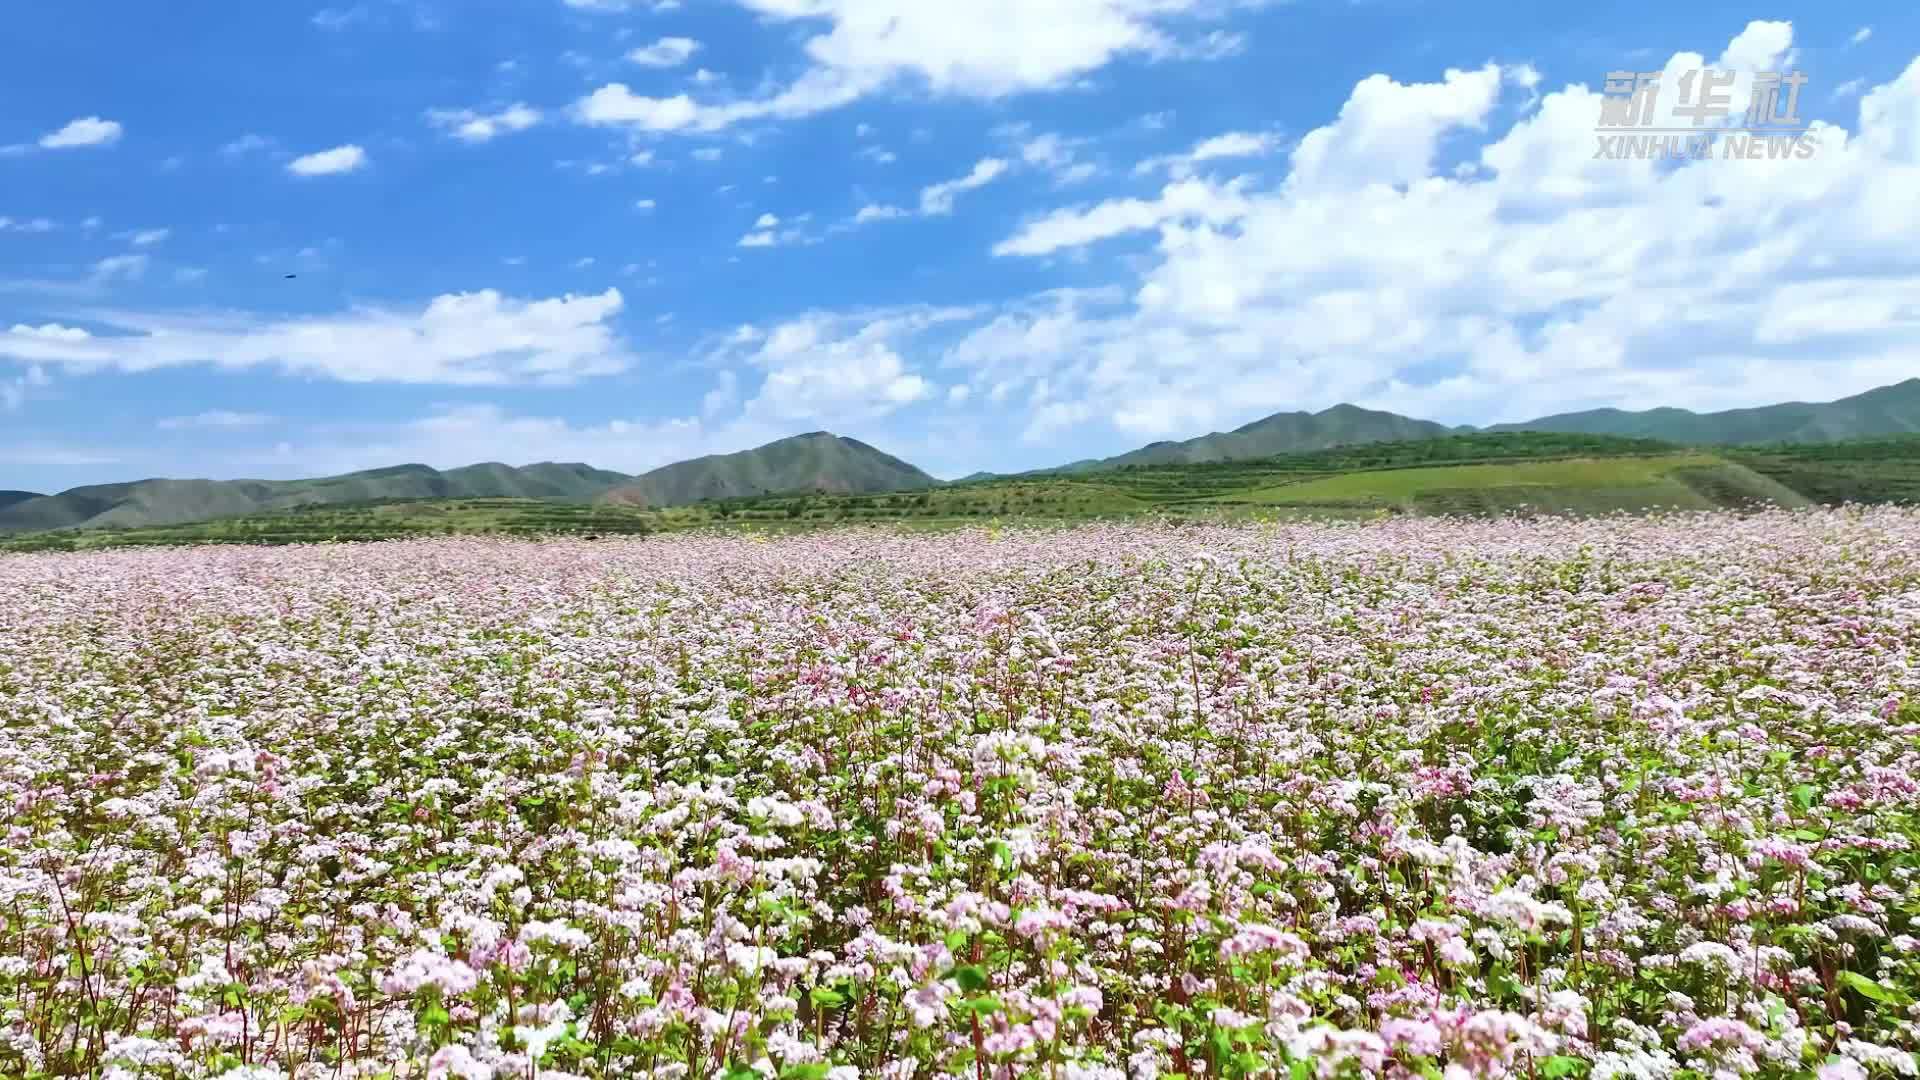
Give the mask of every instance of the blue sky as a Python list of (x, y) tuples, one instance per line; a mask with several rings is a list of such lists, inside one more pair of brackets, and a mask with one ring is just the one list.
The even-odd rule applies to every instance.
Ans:
[[(120, 3), (26, 5), (11, 13), (0, 122), (0, 487), (40, 490), (155, 475), (287, 477), (398, 463), (577, 460), (629, 471), (823, 428), (863, 438), (942, 475), (1042, 466), (1347, 401), (1453, 422), (1492, 422), (1599, 405), (1715, 408), (1841, 396), (1920, 373), (1920, 16), (1911, 4), (1444, 5), (1413, 0), (975, 0), (967, 5), (881, 0), (343, 0), (323, 5)], [(1600, 84), (1616, 68), (1680, 73), (1701, 66), (1752, 71), (1798, 69), (1817, 151), (1809, 160), (1594, 161)]]

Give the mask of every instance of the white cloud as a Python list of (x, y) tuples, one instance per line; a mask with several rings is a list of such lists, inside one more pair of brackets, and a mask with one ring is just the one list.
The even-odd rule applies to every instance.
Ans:
[(1442, 134), (1459, 129), (1480, 129), (1496, 100), (1503, 77), (1498, 65), (1488, 64), (1472, 72), (1448, 68), (1441, 83), (1403, 84), (1378, 73), (1358, 83), (1334, 123), (1309, 132), (1292, 152), (1289, 183), (1299, 194), (1344, 190), (1369, 183), (1402, 184), (1427, 176)]
[(52, 381), (40, 366), (29, 366), (25, 374), (0, 380), (0, 412), (12, 412), (22, 407), (32, 390), (46, 385)]
[(735, 372), (729, 369), (723, 369), (718, 374), (715, 387), (703, 396), (701, 414), (703, 418), (710, 419), (732, 409), (739, 401), (739, 381)]
[(364, 4), (348, 8), (329, 8), (320, 10), (313, 15), (310, 21), (317, 28), (332, 32), (344, 31), (355, 25), (367, 22), (371, 19), (372, 13)]
[(1237, 180), (1223, 185), (1201, 180), (1185, 180), (1169, 183), (1155, 200), (1127, 198), (1106, 201), (1089, 207), (1061, 209), (1025, 224), (1014, 236), (996, 245), (992, 252), (998, 256), (1042, 256), (1116, 237), (1127, 233), (1153, 230), (1177, 222), (1224, 225), (1240, 220), (1250, 212), (1251, 204), (1242, 192), (1247, 181)]
[(956, 195), (983, 187), (1004, 175), (1010, 166), (1006, 160), (997, 158), (987, 158), (978, 162), (966, 176), (927, 187), (920, 193), (920, 207), (922, 215), (935, 216), (947, 215), (952, 212)]
[(418, 308), (364, 307), (329, 316), (302, 317), (105, 310), (84, 313), (100, 331), (54, 324), (37, 327), (17, 325), (0, 337), (0, 357), (85, 371), (111, 370), (138, 372), (194, 365), (226, 370), (264, 368), (359, 383), (382, 382), (460, 385), (569, 382), (623, 371), (633, 359), (611, 324), (625, 302), (617, 289), (598, 294), (521, 301), (491, 290), (443, 295)]
[(626, 55), (629, 61), (643, 66), (657, 68), (669, 68), (682, 65), (701, 49), (701, 44), (696, 40), (684, 37), (664, 37), (649, 45), (632, 50)]
[[(1138, 261), (1117, 266), (1112, 289), (1044, 296), (1006, 306), (958, 338), (894, 342), (903, 356), (935, 354), (983, 401), (1038, 443), (1101, 424), (1133, 440), (1187, 436), (1277, 411), (1348, 401), (1459, 422), (1494, 422), (1595, 406), (1726, 408), (1790, 399), (1829, 400), (1920, 372), (1920, 255), (1907, 240), (1920, 226), (1920, 57), (1896, 79), (1861, 95), (1854, 130), (1816, 123), (1812, 159), (1655, 162), (1594, 159), (1600, 96), (1588, 86), (1530, 87), (1517, 69), (1457, 72), (1427, 85), (1375, 76), (1358, 84), (1339, 116), (1301, 141), (1283, 181), (1175, 182), (1152, 196), (1042, 214), (998, 248), (1003, 255), (1046, 255), (1131, 231), (1154, 237), (1154, 247)], [(1773, 67), (1793, 54), (1790, 27), (1754, 22), (1724, 49), (1722, 66)], [(1539, 98), (1532, 109), (1493, 111), (1503, 92)], [(1698, 53), (1678, 53), (1667, 68), (1708, 66)], [(1476, 167), (1457, 172), (1447, 159), (1464, 155)]]
[(965, 316), (958, 309), (912, 309), (850, 318), (821, 314), (806, 315), (764, 331), (742, 326), (709, 358), (719, 365), (759, 369), (765, 373), (759, 389), (744, 407), (745, 419), (775, 425), (806, 423), (831, 425), (878, 418), (932, 397), (936, 387), (908, 363), (896, 346), (931, 328)]
[(156, 228), (136, 231), (126, 237), (135, 247), (144, 247), (155, 246), (165, 241), (171, 234), (171, 230), (166, 228)]
[(448, 131), (456, 138), (473, 143), (484, 143), (503, 135), (527, 130), (541, 123), (542, 113), (523, 103), (515, 103), (495, 113), (485, 114), (469, 109), (436, 109), (427, 111), (428, 122)]
[(736, 245), (745, 248), (761, 248), (775, 246), (778, 242), (776, 234), (767, 230), (760, 230), (743, 235)]
[(892, 164), (897, 161), (897, 155), (883, 147), (877, 146), (868, 146), (862, 148), (857, 152), (860, 157), (882, 165)]
[(615, 14), (636, 11), (648, 11), (661, 12), (673, 10), (680, 6), (679, 0), (563, 0), (566, 6), (576, 10), (598, 14)]
[(861, 208), (856, 214), (853, 220), (855, 224), (865, 224), (876, 221), (889, 220), (910, 216), (909, 212), (901, 208), (887, 205), (869, 204)]
[(645, 212), (650, 212), (657, 208), (657, 201), (651, 198), (644, 198), (636, 201), (634, 205), (636, 209)]
[(1864, 88), (1866, 84), (1864, 79), (1857, 78), (1848, 80), (1836, 86), (1832, 93), (1833, 98), (1840, 99), (1858, 96)]
[[(1233, 35), (1210, 34), (1185, 45), (1172, 33), (1177, 24), (1222, 13), (1226, 6), (1201, 0), (979, 0), (965, 4), (901, 3), (896, 0), (735, 0), (750, 11), (773, 20), (824, 20), (830, 28), (807, 39), (803, 47), (811, 66), (790, 86), (764, 97), (724, 103), (700, 103), (683, 94), (665, 98), (637, 95), (623, 83), (609, 83), (576, 104), (576, 115), (583, 123), (632, 127), (655, 132), (714, 131), (743, 121), (808, 115), (840, 107), (904, 79), (941, 94), (991, 99), (1067, 85), (1123, 56), (1208, 58), (1228, 54), (1241, 44)], [(572, 6), (605, 10), (621, 0), (567, 0)]]
[(95, 281), (104, 282), (116, 280), (136, 280), (144, 276), (150, 262), (149, 256), (142, 254), (122, 254), (101, 259), (94, 264), (92, 274)]
[(1264, 156), (1273, 153), (1279, 146), (1278, 135), (1262, 132), (1230, 132), (1202, 140), (1184, 153), (1159, 156), (1141, 162), (1133, 169), (1137, 176), (1165, 169), (1177, 180), (1191, 176), (1198, 165), (1211, 161)]
[(771, 213), (764, 213), (756, 220), (755, 227), (759, 229), (767, 229), (775, 227), (779, 225), (780, 219)]
[(58, 224), (50, 219), (43, 217), (21, 220), (0, 216), (0, 232), (16, 232), (34, 234), (51, 232), (58, 229)]
[(1098, 174), (1100, 168), (1094, 163), (1078, 159), (1084, 141), (1066, 138), (1056, 133), (1045, 133), (1027, 138), (1025, 125), (1018, 125), (1007, 132), (1011, 137), (1022, 140), (1019, 146), (1020, 159), (1026, 165), (1044, 170), (1051, 174), (1056, 186), (1063, 187), (1082, 182)]
[(47, 342), (82, 342), (88, 340), (91, 336), (85, 329), (49, 323), (38, 326), (15, 324), (7, 332), (8, 336), (22, 340), (31, 340)]
[(1856, 45), (1861, 44), (1870, 39), (1873, 33), (1873, 28), (1870, 26), (1862, 26), (1850, 37), (1850, 43)]
[(43, 136), (37, 144), (43, 149), (64, 149), (112, 145), (119, 140), (123, 133), (123, 126), (117, 122), (103, 119), (97, 116), (89, 116), (73, 120), (59, 130)]
[(691, 155), (697, 160), (704, 162), (711, 162), (719, 160), (723, 156), (724, 150), (718, 147), (703, 147), (694, 150)]
[(156, 426), (162, 430), (191, 430), (206, 429), (225, 430), (255, 428), (274, 424), (278, 418), (267, 414), (224, 410), (212, 410), (192, 415), (169, 417), (158, 420)]
[(253, 152), (270, 149), (273, 145), (273, 140), (255, 133), (248, 133), (223, 145), (220, 149), (220, 154), (231, 158), (240, 157)]
[(309, 177), (350, 173), (363, 168), (368, 162), (368, 156), (360, 146), (350, 144), (298, 157), (287, 165), (288, 171), (298, 176)]

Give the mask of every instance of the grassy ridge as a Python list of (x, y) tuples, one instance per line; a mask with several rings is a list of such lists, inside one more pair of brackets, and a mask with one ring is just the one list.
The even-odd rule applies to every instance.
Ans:
[(641, 535), (717, 527), (780, 531), (865, 523), (936, 529), (981, 521), (1060, 522), (1156, 515), (1196, 518), (1369, 516), (1383, 513), (1478, 516), (1530, 513), (1600, 514), (1654, 510), (1902, 502), (1920, 500), (1920, 438), (1724, 451), (1689, 449), (1651, 440), (1554, 433), (1480, 433), (1414, 441), (1339, 448), (1255, 460), (1127, 467), (1100, 472), (983, 478), (925, 490), (867, 494), (819, 492), (710, 500), (673, 507), (514, 498), (402, 499), (314, 507), (164, 527), (69, 530), (0, 539), (0, 551), (65, 550), (110, 546), (221, 543), (274, 544), (471, 534), (540, 535)]

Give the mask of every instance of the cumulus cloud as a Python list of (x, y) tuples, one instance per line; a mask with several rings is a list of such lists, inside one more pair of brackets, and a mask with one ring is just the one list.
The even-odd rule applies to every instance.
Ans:
[(493, 290), (439, 296), (420, 308), (362, 308), (327, 316), (299, 317), (105, 310), (85, 313), (93, 329), (62, 324), (16, 325), (0, 336), (0, 357), (81, 371), (140, 372), (199, 365), (221, 370), (269, 369), (359, 383), (382, 382), (460, 385), (491, 385), (527, 382), (562, 383), (625, 371), (632, 358), (611, 324), (625, 302), (617, 289), (600, 294), (533, 300), (512, 299)]
[(111, 145), (119, 140), (123, 133), (123, 126), (117, 122), (103, 119), (97, 116), (88, 116), (71, 121), (63, 127), (42, 137), (38, 143), (41, 148), (51, 150), (90, 147)]
[[(1137, 439), (1180, 436), (1243, 422), (1271, 411), (1353, 402), (1456, 421), (1494, 422), (1595, 406), (1727, 408), (1791, 398), (1822, 401), (1912, 376), (1920, 367), (1920, 256), (1907, 241), (1920, 227), (1920, 57), (1896, 78), (1859, 95), (1856, 123), (1812, 125), (1813, 157), (1752, 160), (1720, 149), (1709, 159), (1672, 162), (1595, 159), (1600, 93), (1580, 83), (1549, 91), (1519, 68), (1455, 70), (1428, 84), (1377, 75), (1361, 81), (1336, 116), (1298, 141), (1283, 180), (1180, 180), (1148, 195), (1064, 208), (1032, 219), (995, 249), (1002, 256), (1040, 256), (1130, 237), (1148, 243), (1105, 290), (1055, 293), (1004, 306), (950, 342), (898, 343), (904, 356), (934, 354), (984, 401), (1040, 443), (1093, 423)], [(1794, 40), (1786, 23), (1753, 22), (1722, 49), (1717, 65), (1769, 69), (1791, 61)], [(1681, 52), (1665, 70), (1710, 66), (1703, 52)]]
[(351, 173), (364, 167), (368, 162), (368, 157), (363, 148), (357, 145), (349, 144), (327, 150), (313, 153), (296, 158), (288, 164), (287, 170), (297, 176), (310, 177)]
[(935, 396), (934, 383), (912, 366), (899, 348), (929, 330), (970, 317), (968, 309), (913, 308), (846, 316), (816, 312), (767, 329), (739, 327), (714, 349), (708, 360), (722, 368), (760, 371), (761, 385), (743, 407), (743, 420), (774, 427), (804, 423), (828, 426), (875, 420)]
[(542, 114), (536, 109), (522, 103), (515, 103), (491, 114), (483, 113), (470, 109), (434, 109), (427, 112), (428, 122), (447, 131), (460, 140), (473, 143), (484, 143), (503, 135), (527, 130), (541, 123)]

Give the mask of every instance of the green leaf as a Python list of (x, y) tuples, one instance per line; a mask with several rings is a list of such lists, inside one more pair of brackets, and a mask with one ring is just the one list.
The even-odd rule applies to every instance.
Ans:
[(999, 998), (991, 996), (984, 996), (965, 1000), (962, 1007), (977, 1014), (986, 1015), (1000, 1011), (1005, 1007)]
[(1837, 976), (1840, 982), (1862, 996), (1878, 1003), (1897, 1006), (1909, 1005), (1911, 1000), (1907, 995), (1898, 990), (1884, 986), (1860, 973), (1849, 971), (1840, 971)]
[(1792, 789), (1792, 800), (1803, 810), (1810, 810), (1818, 794), (1817, 789), (1814, 785), (1803, 783)]
[(815, 1005), (824, 1008), (832, 1008), (846, 1004), (847, 996), (840, 992), (823, 987), (816, 987), (809, 992), (809, 998)]
[(781, 1080), (824, 1080), (830, 1070), (830, 1065), (823, 1063), (788, 1064), (779, 1074)]
[(1580, 1059), (1563, 1055), (1558, 1055), (1546, 1059), (1542, 1064), (1541, 1071), (1550, 1080), (1557, 1080), (1562, 1077), (1584, 1073), (1587, 1067), (1586, 1063)]
[(965, 992), (973, 993), (986, 989), (992, 982), (986, 971), (978, 965), (966, 965), (954, 969), (951, 975)]

